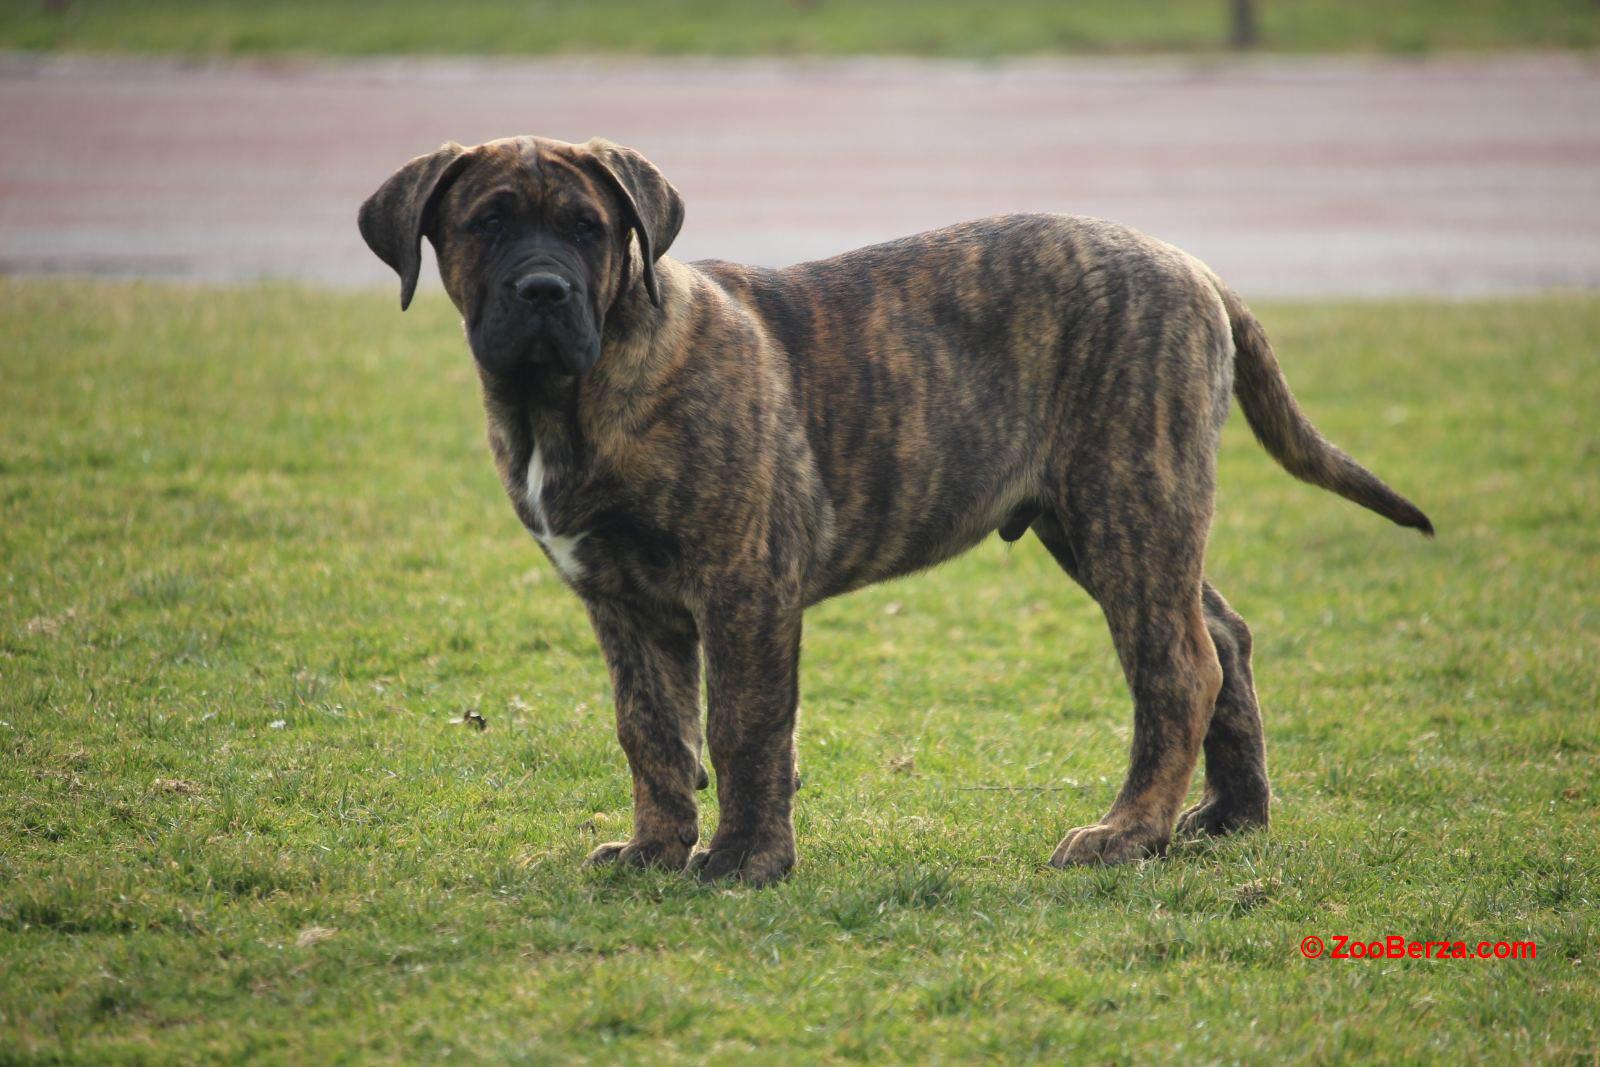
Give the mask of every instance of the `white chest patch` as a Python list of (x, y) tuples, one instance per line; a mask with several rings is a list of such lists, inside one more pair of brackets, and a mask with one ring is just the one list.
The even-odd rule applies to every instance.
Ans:
[(582, 566), (576, 556), (576, 549), (585, 536), (586, 531), (570, 535), (554, 533), (542, 498), (548, 474), (540, 450), (535, 446), (529, 460), (526, 473), (526, 500), (534, 520), (534, 535), (550, 555), (564, 578), (571, 584), (581, 580), (583, 573)]

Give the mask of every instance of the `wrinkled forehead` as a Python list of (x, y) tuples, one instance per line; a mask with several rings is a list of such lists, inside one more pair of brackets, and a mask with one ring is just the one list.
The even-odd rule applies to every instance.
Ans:
[(520, 207), (550, 212), (585, 205), (605, 214), (607, 205), (603, 190), (583, 163), (583, 149), (565, 142), (535, 137), (512, 137), (488, 142), (471, 150), (475, 159), (453, 186), (447, 199), (450, 209), (469, 212), (496, 199), (512, 200)]

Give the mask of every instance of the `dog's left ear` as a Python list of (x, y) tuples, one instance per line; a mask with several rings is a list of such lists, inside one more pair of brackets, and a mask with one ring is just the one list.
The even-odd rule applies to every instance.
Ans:
[(401, 277), (401, 310), (408, 308), (417, 286), (421, 259), (421, 240), (431, 223), (431, 214), (439, 197), (471, 158), (468, 150), (453, 142), (448, 142), (432, 153), (414, 158), (399, 169), (361, 206), (358, 218), (360, 232), (372, 251)]
[(662, 305), (654, 264), (669, 248), (678, 234), (684, 218), (684, 205), (680, 195), (655, 166), (638, 152), (596, 137), (582, 146), (594, 162), (594, 172), (617, 193), (631, 226), (637, 233), (643, 261), (643, 281), (652, 303), (658, 308)]

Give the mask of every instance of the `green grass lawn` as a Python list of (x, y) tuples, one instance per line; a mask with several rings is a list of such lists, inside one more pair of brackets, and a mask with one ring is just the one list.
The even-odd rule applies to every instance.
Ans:
[[(423, 0), (235, 0), (67, 0), (56, 8), (39, 0), (0, 0), (0, 48), (199, 53), (492, 53), (610, 52), (744, 54), (838, 54), (893, 53), (956, 56), (1100, 52), (1215, 51), (1226, 46), (1229, 25), (1229, 0), (996, 0), (984, 4), (963, 0), (556, 0), (461, 0), (446, 6)], [(1519, 48), (1593, 48), (1600, 40), (1600, 6), (1586, 0), (1258, 0), (1262, 49), (1285, 51), (1401, 51)]]
[[(1600, 636), (1600, 300), (1314, 304), (1261, 309), (1301, 398), (1322, 428), (1427, 508), (1441, 531), (1432, 543), (1284, 476), (1233, 419), (1225, 443), (1210, 573), (1252, 624), (1277, 800), (1272, 833), (1178, 848), (1166, 860), (1117, 869), (1057, 871), (1042, 865), (1064, 831), (1103, 812), (1124, 769), (1131, 711), (1100, 616), (1031, 538), (1008, 551), (996, 540), (940, 571), (824, 604), (807, 617), (798, 870), (768, 891), (702, 887), (683, 875), (580, 870), (587, 849), (627, 831), (628, 777), (612, 732), (606, 676), (582, 611), (511, 515), (487, 458), (471, 365), (449, 306), (435, 295), (401, 317), (392, 295), (0, 279), (0, 1062), (395, 1059), (788, 1062), (1036, 1057), (1053, 1061), (1505, 1060), (1589, 1063), (1600, 1049), (1600, 715), (1596, 714)], [(1301, 959), (1307, 934), (1537, 941), (1537, 961)], [(469, 707), (487, 716), (486, 733), (451, 724)]]

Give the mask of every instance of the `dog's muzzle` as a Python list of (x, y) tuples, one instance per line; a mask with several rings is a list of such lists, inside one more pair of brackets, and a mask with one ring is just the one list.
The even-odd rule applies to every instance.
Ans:
[(600, 357), (600, 331), (580, 285), (553, 271), (536, 269), (512, 275), (503, 284), (492, 307), (471, 332), (472, 351), (482, 366), (493, 374), (512, 374), (556, 364), (566, 373), (579, 374), (587, 372)]

